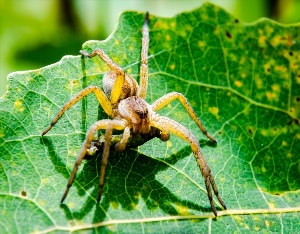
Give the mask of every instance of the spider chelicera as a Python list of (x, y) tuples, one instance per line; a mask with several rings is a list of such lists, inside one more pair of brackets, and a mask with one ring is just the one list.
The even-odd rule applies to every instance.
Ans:
[(98, 55), (108, 66), (111, 70), (104, 75), (103, 80), (103, 86), (104, 92), (97, 86), (90, 86), (84, 89), (64, 105), (51, 123), (42, 134), (42, 136), (47, 133), (67, 110), (81, 99), (91, 93), (94, 93), (103, 109), (111, 119), (105, 119), (99, 120), (92, 125), (88, 131), (77, 157), (65, 191), (60, 202), (64, 201), (75, 178), (78, 168), (82, 161), (89, 152), (95, 133), (99, 130), (104, 129), (106, 130), (104, 138), (105, 140), (102, 157), (98, 195), (97, 201), (99, 202), (102, 194), (106, 169), (113, 130), (124, 130), (121, 139), (115, 146), (116, 150), (121, 151), (125, 149), (130, 137), (139, 135), (144, 136), (150, 135), (155, 131), (159, 131), (159, 138), (164, 141), (168, 140), (171, 132), (189, 143), (200, 170), (204, 179), (208, 197), (213, 212), (217, 217), (217, 212), (213, 200), (211, 188), (212, 188), (221, 205), (226, 209), (226, 206), (220, 196), (215, 182), (197, 139), (189, 130), (179, 123), (167, 117), (161, 116), (155, 112), (164, 107), (174, 100), (178, 99), (203, 133), (212, 141), (216, 143), (215, 138), (208, 134), (205, 128), (183, 94), (176, 92), (171, 92), (161, 97), (151, 104), (148, 104), (145, 100), (147, 92), (148, 82), (148, 61), (149, 29), (148, 25), (149, 15), (147, 11), (145, 18), (143, 27), (140, 74), (140, 83), (139, 85), (133, 77), (125, 73), (124, 70), (112, 61), (105, 52), (100, 49), (96, 49), (90, 54), (84, 51), (79, 51), (82, 55), (90, 58)]

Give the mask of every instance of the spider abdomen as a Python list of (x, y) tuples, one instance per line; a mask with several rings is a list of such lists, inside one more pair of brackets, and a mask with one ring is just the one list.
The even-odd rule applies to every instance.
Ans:
[[(136, 95), (138, 87), (138, 85), (136, 81), (130, 76), (126, 74), (125, 73), (125, 78), (124, 83), (122, 86), (122, 91), (120, 95), (119, 100), (122, 100), (130, 96), (132, 96)], [(117, 77), (117, 73), (114, 71), (109, 71), (104, 75), (103, 80), (103, 88), (105, 93), (108, 97), (110, 96), (114, 86), (115, 86), (116, 81)]]

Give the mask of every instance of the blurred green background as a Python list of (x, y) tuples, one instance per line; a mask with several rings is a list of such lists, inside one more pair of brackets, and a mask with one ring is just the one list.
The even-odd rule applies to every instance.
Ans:
[[(117, 23), (119, 14), (125, 10), (130, 10), (149, 11), (153, 14), (161, 16), (170, 17), (183, 11), (190, 10), (200, 6), (207, 1), (199, 0), (83, 0), (0, 0), (0, 98), (6, 90), (7, 76), (11, 72), (16, 71), (36, 69), (57, 62), (65, 55), (78, 55), (80, 49), (83, 42), (92, 39), (103, 40), (112, 32)], [(294, 0), (211, 0), (210, 2), (219, 5), (244, 22), (252, 22), (262, 17), (268, 17), (283, 23), (291, 23), (300, 22), (300, 0)]]

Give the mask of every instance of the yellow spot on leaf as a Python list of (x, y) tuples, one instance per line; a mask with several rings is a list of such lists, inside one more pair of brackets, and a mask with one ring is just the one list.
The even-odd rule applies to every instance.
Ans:
[(244, 138), (242, 136), (244, 135), (240, 134), (238, 138), (238, 141), (241, 142), (242, 142), (242, 138)]
[(229, 57), (231, 61), (237, 61), (240, 59), (235, 55), (237, 54), (232, 53), (228, 53), (228, 51), (229, 50), (224, 50), (225, 57), (227, 54), (228, 54), (228, 58)]
[(263, 87), (263, 80), (258, 77), (255, 79), (256, 87), (258, 89), (262, 89)]
[(237, 80), (234, 82), (235, 86), (240, 87), (242, 86), (242, 82)]
[(269, 26), (268, 24), (265, 28), (265, 29), (268, 34), (268, 35), (273, 33), (274, 32), (274, 28)]
[(41, 180), (43, 186), (44, 185), (45, 185), (49, 183), (49, 179), (47, 178), (45, 178)]
[(263, 136), (267, 136), (268, 134), (266, 130), (265, 129), (261, 129), (261, 133)]
[(267, 220), (265, 220), (265, 223), (266, 227), (269, 227), (270, 225), (269, 221)]
[(18, 100), (14, 102), (14, 108), (19, 111), (21, 112), (24, 111), (25, 108), (24, 107), (21, 101), (19, 100)]
[(241, 73), (241, 77), (244, 78), (248, 77), (247, 76), (247, 74), (245, 73)]
[(284, 147), (288, 145), (286, 141), (283, 140), (282, 143), (283, 148)]
[(179, 215), (190, 215), (191, 214), (188, 209), (188, 208), (179, 204), (174, 204), (175, 207), (178, 212)]
[[(113, 56), (112, 59), (115, 63), (119, 63), (120, 61), (120, 57), (118, 56)], [(107, 65), (106, 64), (106, 66), (107, 66)]]
[(70, 80), (69, 85), (70, 86), (66, 88), (69, 90), (73, 90), (71, 89), (75, 88), (79, 87), (79, 81), (77, 80)]
[(133, 51), (134, 49), (134, 47), (133, 46), (129, 46), (129, 51)]
[(271, 208), (275, 208), (276, 207), (274, 203), (273, 202), (269, 202), (270, 209)]
[(120, 43), (119, 40), (116, 40), (115, 43), (117, 45), (121, 44)]
[(71, 209), (75, 207), (75, 204), (73, 202), (69, 202), (68, 204), (68, 208), (70, 208)]
[(271, 87), (273, 91), (278, 92), (280, 92), (280, 86), (277, 84), (273, 84)]
[(48, 200), (47, 202), (44, 200), (38, 200), (38, 204), (42, 207), (46, 204), (47, 204)]
[[(78, 150), (74, 149), (70, 149), (72, 150), (68, 150), (68, 155), (72, 157), (76, 157), (77, 155)], [(71, 163), (71, 162), (70, 161), (70, 163)]]
[(133, 202), (131, 202), (130, 205), (131, 209), (135, 209), (137, 206), (138, 205)]
[(118, 203), (113, 201), (114, 202), (110, 202), (113, 209), (117, 209), (119, 207)]
[(171, 140), (167, 141), (167, 147), (171, 147), (172, 146), (172, 142), (170, 141)]
[(171, 70), (174, 70), (175, 68), (175, 64), (172, 64), (169, 66)]
[(191, 32), (195, 29), (189, 24), (187, 24), (185, 27), (186, 30)]
[(132, 69), (131, 68), (127, 68), (126, 71), (128, 74), (132, 73)]
[(18, 101), (15, 101), (14, 106), (16, 108), (20, 108), (22, 106), (22, 102), (20, 100), (16, 100)]
[(278, 36), (274, 36), (271, 40), (270, 42), (273, 47), (275, 47), (281, 44), (281, 36), (277, 35)]
[(261, 170), (264, 174), (266, 171), (267, 171), (265, 167), (263, 166), (262, 165)]
[[(296, 118), (296, 113), (297, 115), (296, 110), (295, 108), (290, 108), (289, 110), (289, 114), (290, 113), (292, 117)], [(297, 111), (298, 111), (298, 110), (297, 109)]]
[(218, 113), (219, 115), (219, 108), (217, 107), (209, 107), (208, 109), (210, 113), (212, 113), (218, 120), (219, 116)]
[(201, 48), (206, 46), (206, 42), (204, 41), (198, 41), (198, 46), (201, 47)]
[(285, 66), (281, 65), (277, 65), (276, 67), (275, 65), (275, 70), (281, 72), (285, 73), (286, 71), (287, 73), (287, 68)]
[(220, 33), (220, 31), (219, 27), (216, 27), (213, 33), (216, 35), (219, 35)]
[(266, 36), (261, 36), (260, 35), (259, 40), (258, 42), (261, 47), (267, 46), (266, 45)]
[(171, 40), (170, 34), (169, 36), (168, 33), (165, 37), (166, 40), (169, 41)]
[(241, 57), (243, 58), (240, 58), (239, 64), (242, 64), (240, 65), (244, 64), (246, 64), (244, 63), (249, 61), (249, 58), (245, 57)]
[(236, 215), (237, 216), (233, 216), (233, 217), (239, 224), (243, 224), (243, 220), (240, 216)]
[[(169, 175), (165, 174), (163, 178), (165, 181), (169, 181), (173, 178)], [(175, 154), (175, 151), (174, 152)]]
[(268, 91), (267, 90), (266, 95), (267, 99), (270, 100), (277, 100), (278, 99), (278, 95), (277, 97), (276, 93)]
[(264, 64), (264, 67), (265, 73), (270, 73), (270, 64), (266, 63), (268, 64)]
[(161, 21), (157, 21), (153, 26), (155, 28), (169, 29), (169, 27), (167, 23)]
[(178, 34), (184, 38), (188, 37), (187, 36), (187, 34), (186, 30), (181, 30), (177, 32), (179, 33)]

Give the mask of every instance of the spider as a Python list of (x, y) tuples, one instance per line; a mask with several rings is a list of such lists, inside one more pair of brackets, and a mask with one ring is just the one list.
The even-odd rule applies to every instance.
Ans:
[(142, 33), (141, 63), (140, 68), (140, 84), (131, 76), (125, 73), (123, 69), (112, 61), (104, 51), (98, 48), (90, 53), (80, 50), (82, 56), (90, 58), (98, 55), (108, 66), (111, 69), (103, 77), (103, 91), (97, 86), (90, 86), (84, 89), (65, 104), (42, 134), (43, 137), (56, 123), (65, 112), (72, 106), (84, 97), (91, 93), (95, 95), (103, 109), (111, 119), (104, 119), (96, 121), (87, 132), (86, 137), (78, 154), (65, 191), (60, 202), (64, 201), (75, 178), (78, 168), (82, 161), (89, 152), (95, 133), (101, 129), (106, 130), (104, 135), (105, 145), (104, 143), (100, 172), (100, 177), (97, 201), (99, 203), (101, 198), (104, 184), (105, 173), (110, 149), (113, 130), (122, 130), (123, 132), (121, 139), (115, 146), (116, 151), (124, 151), (131, 136), (145, 136), (150, 135), (155, 131), (159, 131), (159, 138), (163, 141), (170, 139), (170, 133), (176, 135), (189, 143), (200, 170), (204, 179), (209, 201), (214, 215), (217, 216), (217, 212), (213, 201), (212, 190), (225, 210), (226, 206), (220, 196), (215, 182), (197, 139), (189, 130), (179, 123), (167, 117), (162, 116), (155, 112), (167, 105), (174, 100), (179, 100), (190, 116), (207, 138), (216, 143), (216, 139), (210, 135), (208, 133), (184, 95), (177, 92), (173, 92), (166, 94), (158, 99), (153, 104), (148, 104), (145, 100), (147, 92), (148, 80), (148, 57), (149, 35), (149, 25), (148, 27), (149, 16), (148, 11), (145, 16)]

